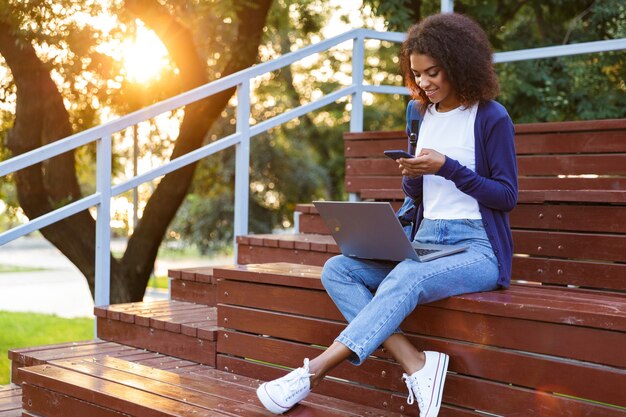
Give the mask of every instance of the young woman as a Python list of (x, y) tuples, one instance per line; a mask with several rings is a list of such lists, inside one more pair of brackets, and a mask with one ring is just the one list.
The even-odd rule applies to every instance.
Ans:
[(328, 349), (312, 360), (304, 359), (304, 366), (279, 379), (262, 384), (256, 392), (267, 409), (275, 413), (283, 413), (304, 398), (332, 369), (346, 359), (358, 366), (381, 344), (405, 370), (403, 377), (409, 391), (408, 403), (418, 402), (421, 417), (434, 417), (438, 415), (448, 363), (448, 354), (431, 351), (420, 352), (402, 333), (399, 326), (417, 305), (464, 293), (492, 290), (509, 285), (512, 260), (512, 240), (507, 213), (515, 207), (517, 198), (517, 176), (513, 125), (504, 107), (493, 100), (499, 90), (497, 79), (492, 63), (492, 50), (486, 35), (476, 22), (460, 14), (439, 14), (427, 18), (411, 28), (401, 50), (402, 63), (410, 93), (419, 101), (423, 119), (415, 158), (398, 159), (403, 178), (403, 190), (419, 204), (417, 240), (424, 243), (463, 244), (470, 247), (467, 251), (423, 263), (407, 260), (398, 263), (367, 260), (338, 256), (329, 260), (323, 268), (322, 281), (327, 291), (349, 323)]

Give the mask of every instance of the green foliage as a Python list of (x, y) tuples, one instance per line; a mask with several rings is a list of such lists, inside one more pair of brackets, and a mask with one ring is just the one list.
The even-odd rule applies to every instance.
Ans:
[(17, 313), (0, 311), (0, 357), (0, 385), (8, 384), (10, 377), (10, 363), (8, 359), (8, 350), (17, 348), (87, 340), (93, 338), (94, 326), (94, 320), (90, 318), (67, 319), (52, 315), (28, 313)]
[[(623, 109), (626, 104), (626, 87), (623, 81), (626, 76), (626, 51), (578, 55), (574, 56), (503, 64), (497, 66), (501, 82), (501, 100), (508, 109), (515, 123), (530, 122), (599, 119), (624, 117)], [(617, 0), (600, 1), (555, 2), (535, 2), (519, 8), (514, 18), (495, 38), (494, 44), (500, 44), (504, 50), (512, 50), (564, 43), (575, 43), (626, 37), (626, 4)]]
[[(501, 81), (501, 93), (499, 100), (507, 107), (515, 123), (531, 122), (617, 118), (624, 116), (623, 108), (626, 103), (626, 51), (616, 51), (607, 53), (578, 55), (576, 56), (501, 64), (496, 66)], [(478, 21), (488, 34), (495, 51), (507, 51), (626, 37), (626, 4), (620, 0), (563, 0), (546, 2), (539, 0), (531, 0), (516, 2), (503, 2), (479, 0), (465, 0), (454, 2), (455, 11), (469, 15)], [(408, 26), (401, 23), (413, 11), (405, 0), (367, 0), (376, 13), (384, 17), (388, 27), (395, 30), (403, 30)], [(439, 2), (421, 1), (419, 5), (419, 15), (424, 16), (437, 12)]]

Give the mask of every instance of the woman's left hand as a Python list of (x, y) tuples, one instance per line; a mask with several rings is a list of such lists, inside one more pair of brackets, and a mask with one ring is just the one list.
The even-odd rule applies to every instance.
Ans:
[(446, 156), (432, 149), (422, 149), (420, 153), (416, 157), (408, 159), (402, 158), (398, 160), (399, 166), (402, 172), (402, 175), (414, 178), (428, 174), (436, 174), (445, 162)]

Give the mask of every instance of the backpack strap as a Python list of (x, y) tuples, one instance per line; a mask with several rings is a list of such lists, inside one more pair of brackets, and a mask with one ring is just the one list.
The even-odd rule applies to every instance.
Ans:
[(419, 102), (416, 100), (410, 100), (407, 107), (407, 112), (406, 116), (407, 124), (407, 131), (409, 139), (409, 153), (415, 154), (417, 142), (422, 121), (422, 116), (419, 110)]

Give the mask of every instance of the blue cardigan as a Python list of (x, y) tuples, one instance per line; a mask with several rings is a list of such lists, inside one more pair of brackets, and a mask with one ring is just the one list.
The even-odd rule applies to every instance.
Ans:
[[(485, 229), (498, 262), (499, 270), (498, 285), (505, 287), (509, 286), (511, 278), (513, 243), (508, 214), (516, 206), (518, 194), (517, 171), (513, 124), (505, 108), (495, 100), (479, 104), (475, 124), (475, 150), (476, 172), (472, 171), (455, 160), (446, 156), (445, 163), (436, 174), (454, 182), (457, 188), (477, 200)], [(414, 199), (419, 205), (417, 224), (423, 219), (423, 179), (403, 177), (402, 187), (406, 195)]]

